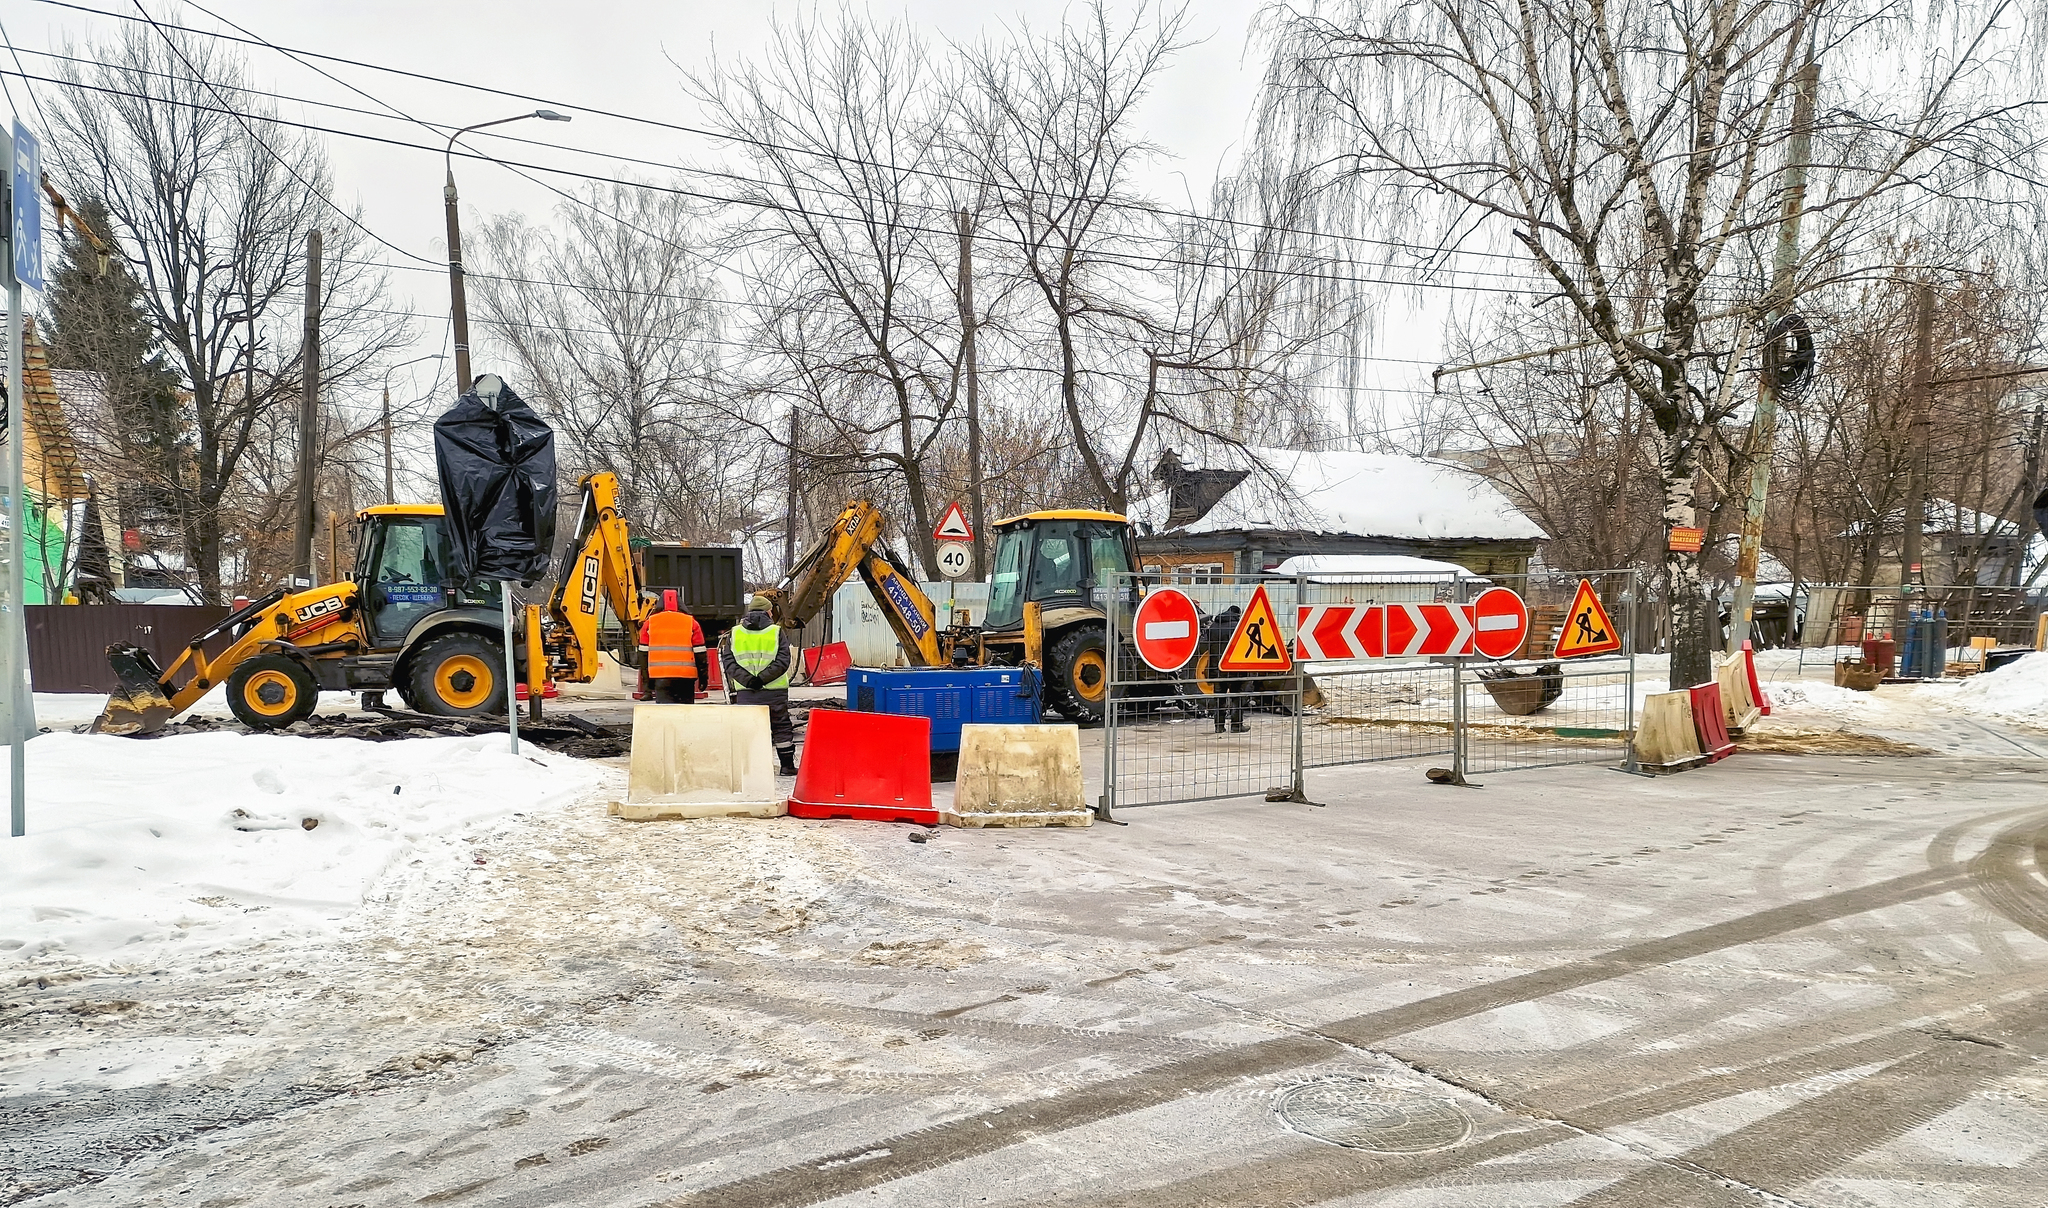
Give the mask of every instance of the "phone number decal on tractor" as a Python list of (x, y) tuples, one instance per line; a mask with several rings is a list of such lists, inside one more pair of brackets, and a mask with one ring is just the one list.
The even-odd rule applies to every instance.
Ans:
[(921, 639), (929, 627), (900, 581), (892, 577), (884, 580), (884, 586), (891, 598), (895, 602), (904, 621), (910, 628), (914, 637)]

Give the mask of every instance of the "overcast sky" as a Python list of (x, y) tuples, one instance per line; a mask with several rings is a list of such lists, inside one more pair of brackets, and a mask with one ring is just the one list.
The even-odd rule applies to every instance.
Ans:
[[(702, 68), (712, 58), (750, 58), (763, 46), (771, 20), (810, 11), (815, 6), (775, 0), (347, 0), (199, 0), (205, 7), (270, 42), (571, 103), (690, 124), (700, 115), (683, 89), (682, 70)], [(1219, 165), (1231, 159), (1246, 129), (1262, 69), (1247, 35), (1263, 0), (1194, 0), (1191, 33), (1202, 41), (1173, 60), (1140, 116), (1141, 129), (1166, 152), (1142, 182), (1155, 199), (1179, 207), (1204, 194)], [(344, 137), (327, 138), (341, 201), (361, 200), (367, 227), (411, 256), (384, 250), (383, 258), (421, 270), (392, 273), (394, 293), (407, 309), (436, 317), (417, 321), (418, 346), (401, 357), (446, 351), (446, 273), (431, 266), (444, 257), (440, 154)], [(661, 163), (703, 162), (719, 153), (705, 139), (580, 113), (571, 124), (524, 122), (505, 128), (507, 135)], [(867, 7), (878, 17), (900, 16), (936, 39), (968, 40), (1020, 24), (1055, 25), (1071, 6), (1059, 0), (882, 0)], [(467, 89), (324, 63), (325, 68), (380, 100), (428, 122), (469, 124), (515, 113), (532, 106)], [(125, 23), (34, 0), (0, 0), (0, 20), (15, 46), (25, 50), (81, 49)], [(474, 161), (456, 164), (465, 212), (519, 210), (542, 219), (559, 200), (500, 167)], [(373, 108), (372, 102), (260, 46), (247, 55), (256, 80), (280, 95)], [(415, 142), (440, 142), (408, 122), (331, 111), (280, 98), (285, 117)], [(597, 173), (658, 177), (656, 168), (478, 138), (479, 151)], [(223, 28), (183, 0), (143, 0), (153, 14), (204, 29)], [(436, 362), (400, 371), (399, 383), (417, 373), (415, 394), (431, 390)], [(76, 0), (85, 6), (133, 14), (133, 0)], [(29, 55), (23, 63), (33, 73), (48, 74), (49, 62)], [(13, 95), (39, 127), (17, 79)]]

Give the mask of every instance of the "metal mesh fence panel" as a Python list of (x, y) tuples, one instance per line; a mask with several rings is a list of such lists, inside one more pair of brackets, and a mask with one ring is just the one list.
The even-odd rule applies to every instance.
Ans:
[[(1633, 727), (1636, 685), (1633, 622), (1642, 587), (1635, 571), (1622, 570), (1528, 576), (1491, 576), (1492, 584), (1516, 591), (1530, 607), (1530, 635), (1517, 657), (1497, 662), (1475, 658), (1460, 669), (1458, 693), (1462, 694), (1465, 750), (1461, 768), (1467, 776), (1573, 763), (1622, 763)], [(1590, 586), (1604, 611), (1610, 638), (1621, 644), (1613, 654), (1561, 659), (1551, 658), (1562, 632), (1571, 627), (1580, 637), (1596, 637), (1573, 609), (1582, 581)]]
[[(1629, 621), (1638, 611), (1641, 584), (1632, 571), (1546, 576), (1405, 575), (1280, 578), (1224, 576), (1217, 582), (1181, 588), (1198, 607), (1203, 640), (1184, 668), (1165, 674), (1142, 663), (1133, 640), (1134, 579), (1120, 579), (1108, 607), (1114, 640), (1106, 704), (1105, 803), (1109, 808), (1248, 795), (1300, 794), (1304, 770), (1440, 756), (1465, 775), (1588, 762), (1618, 764), (1625, 758), (1634, 716), (1635, 665)], [(1303, 607), (1465, 603), (1492, 585), (1520, 593), (1531, 609), (1530, 635), (1510, 659), (1356, 658), (1297, 663), (1292, 673), (1261, 676), (1223, 674), (1216, 666), (1240, 615), (1263, 585), (1281, 638), (1293, 650), (1296, 618)], [(1622, 648), (1611, 654), (1564, 660), (1550, 658), (1561, 628), (1579, 623), (1572, 607), (1582, 577), (1598, 596)]]
[[(1106, 611), (1117, 640), (1110, 642), (1110, 673), (1105, 705), (1105, 804), (1112, 808), (1249, 795), (1296, 785), (1298, 718), (1303, 679), (1292, 673), (1269, 676), (1223, 673), (1217, 665), (1239, 619), (1263, 584), (1280, 633), (1262, 636), (1285, 647), (1293, 641), (1297, 585), (1260, 576), (1221, 576), (1220, 581), (1178, 588), (1193, 599), (1200, 614), (1200, 640), (1196, 653), (1176, 673), (1157, 672), (1139, 659), (1131, 629), (1137, 592), (1114, 589)], [(1117, 587), (1127, 589), (1133, 578), (1119, 575)]]
[[(1454, 697), (1451, 667), (1418, 658), (1316, 661), (1305, 666), (1309, 682), (1303, 729), (1303, 760), (1306, 767), (1325, 767), (1452, 754), (1454, 742)], [(1303, 605), (1365, 607), (1375, 605), (1448, 602), (1457, 599), (1458, 584), (1452, 577), (1422, 578), (1411, 575), (1360, 574), (1306, 577), (1298, 587)]]

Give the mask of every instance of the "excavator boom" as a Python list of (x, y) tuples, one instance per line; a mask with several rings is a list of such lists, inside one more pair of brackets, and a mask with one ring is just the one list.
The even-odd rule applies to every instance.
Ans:
[(885, 522), (884, 514), (870, 501), (858, 500), (848, 503), (831, 526), (770, 592), (779, 624), (798, 629), (816, 617), (828, 605), (833, 594), (856, 574), (865, 582), (912, 665), (937, 666), (942, 664), (935, 606), (919, 587), (912, 573), (897, 561), (880, 539)]
[(621, 624), (635, 635), (651, 608), (630, 551), (630, 529), (618, 511), (618, 483), (615, 474), (603, 472), (586, 476), (581, 483), (582, 497), (575, 534), (547, 607), (548, 628), (541, 639), (551, 678), (567, 682), (589, 682), (599, 667), (599, 627), (602, 605), (608, 602)]

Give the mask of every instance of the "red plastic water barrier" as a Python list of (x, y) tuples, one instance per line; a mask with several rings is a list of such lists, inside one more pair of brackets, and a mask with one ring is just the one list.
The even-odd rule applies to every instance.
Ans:
[(1718, 682), (1710, 682), (1689, 688), (1696, 730), (1701, 750), (1710, 762), (1722, 759), (1735, 752), (1735, 745), (1726, 732), (1725, 715)]
[(798, 778), (787, 808), (792, 816), (808, 818), (841, 818), (939, 824), (939, 812), (933, 808), (930, 761), (930, 718), (824, 709), (810, 711)]
[(850, 651), (844, 642), (836, 642), (803, 651), (806, 681), (813, 685), (830, 685), (844, 683), (851, 664)]
[(1743, 641), (1742, 652), (1751, 697), (1763, 716), (1769, 716), (1771, 712), (1771, 702), (1761, 687), (1757, 671), (1753, 647), (1751, 642)]

